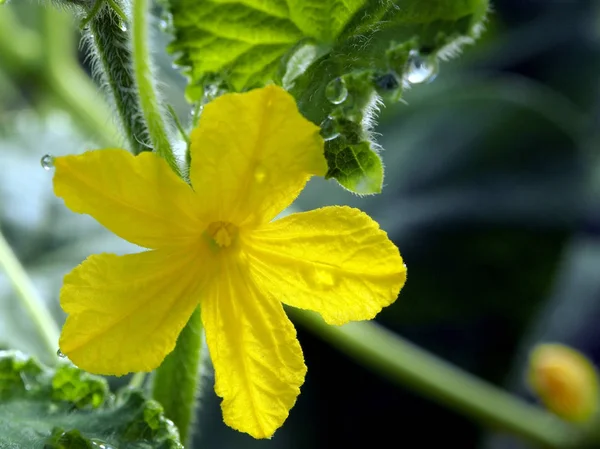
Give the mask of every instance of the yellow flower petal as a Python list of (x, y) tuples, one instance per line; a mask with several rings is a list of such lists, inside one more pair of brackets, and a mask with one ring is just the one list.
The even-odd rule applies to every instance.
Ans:
[(288, 305), (319, 312), (329, 324), (341, 325), (349, 321), (371, 319), (384, 307), (394, 302), (406, 279), (406, 268), (396, 247), (374, 221), (361, 211), (347, 207), (327, 207), (318, 210), (290, 215), (282, 219), (272, 222), (249, 234), (244, 240), (246, 251), (250, 260), (249, 264), (252, 275), (260, 287)]
[(240, 227), (252, 226), (269, 221), (291, 204), (304, 186), (310, 175), (325, 175), (327, 168), (323, 143), (318, 127), (307, 120), (299, 113), (293, 97), (275, 85), (241, 94), (225, 94), (207, 105), (201, 116), (198, 128), (193, 131), (191, 138), (191, 149), (192, 159), (190, 176), (194, 189), (200, 197), (206, 213), (217, 221), (230, 222)]
[(61, 306), (68, 315), (59, 342), (61, 350), (74, 364), (87, 371), (98, 374), (119, 375), (139, 371), (149, 371), (159, 366), (166, 355), (173, 350), (178, 336), (199, 301), (199, 291), (209, 274), (198, 269), (201, 258), (206, 265), (205, 257), (194, 257), (183, 251), (174, 252), (163, 249), (124, 256), (105, 254), (92, 256), (66, 276), (60, 295)]
[(218, 281), (214, 282), (206, 296), (202, 300), (202, 314), (208, 346), (215, 371), (215, 392), (224, 399), (221, 404), (224, 420), (229, 426), (258, 438), (268, 438), (283, 424), (298, 395), (306, 373), (302, 352), (296, 337), (296, 332), (279, 302), (270, 300), (263, 296), (244, 272), (238, 261), (224, 260), (221, 265)]
[(156, 248), (179, 244), (188, 244), (197, 239), (202, 226), (196, 212), (198, 207), (193, 190), (173, 172), (164, 160), (152, 153), (147, 152), (134, 156), (124, 150), (114, 149), (107, 149), (87, 152), (80, 155), (55, 158), (54, 190), (56, 195), (63, 198), (67, 207), (75, 212), (92, 215), (100, 223), (119, 236), (131, 242), (147, 248)]

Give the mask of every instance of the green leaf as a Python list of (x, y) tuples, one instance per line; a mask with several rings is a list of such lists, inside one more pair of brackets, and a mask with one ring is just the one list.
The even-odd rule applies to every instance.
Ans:
[[(325, 138), (331, 140), (342, 138), (341, 142), (329, 142), (325, 150), (328, 161), (342, 161), (351, 165), (330, 166), (328, 176), (336, 178), (344, 187), (361, 194), (379, 193), (383, 177), (382, 164), (377, 154), (370, 149), (376, 145), (370, 132), (379, 100), (399, 101), (406, 86), (434, 79), (439, 60), (454, 56), (460, 47), (478, 36), (489, 5), (487, 0), (244, 0), (236, 2), (224, 0), (170, 0), (175, 39), (170, 48), (178, 54), (177, 63), (183, 66), (190, 82), (187, 91), (188, 99), (193, 102), (210, 100), (215, 92), (241, 91), (273, 82), (282, 85), (294, 95), (301, 111), (308, 119), (322, 126)], [(353, 122), (355, 127), (330, 124), (341, 120)], [(340, 128), (338, 132), (331, 133), (332, 128)]]
[(192, 85), (202, 85), (210, 75), (220, 75), (231, 90), (239, 90), (262, 85), (272, 79), (280, 66), (282, 57), (302, 40), (310, 38), (318, 42), (334, 42), (352, 16), (365, 4), (368, 0), (306, 0), (302, 1), (268, 0), (245, 0), (237, 2), (228, 2), (217, 0), (174, 0), (170, 2), (175, 32), (175, 39), (170, 48), (172, 52), (182, 52), (176, 63), (186, 67)]
[(368, 142), (363, 142), (353, 145), (350, 144), (337, 146), (333, 145), (327, 147), (326, 156), (329, 166), (329, 170), (325, 178), (335, 178), (341, 185), (358, 194), (378, 193), (382, 190), (383, 176), (383, 166), (380, 158), (370, 147)]
[(140, 391), (132, 389), (121, 390), (116, 396), (110, 393), (106, 381), (102, 378), (88, 374), (71, 365), (63, 364), (55, 370), (49, 369), (18, 351), (0, 351), (0, 447), (31, 449), (59, 449), (92, 448), (147, 449), (154, 448), (169, 449), (182, 448), (176, 427), (163, 416), (162, 407), (155, 401), (145, 399)]

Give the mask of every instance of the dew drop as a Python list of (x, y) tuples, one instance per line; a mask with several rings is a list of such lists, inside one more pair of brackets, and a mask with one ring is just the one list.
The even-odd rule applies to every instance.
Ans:
[(333, 104), (341, 104), (347, 99), (348, 95), (348, 90), (345, 81), (341, 78), (338, 77), (327, 84), (325, 91), (326, 99)]
[(207, 104), (215, 99), (223, 93), (216, 84), (209, 84), (204, 87), (204, 89), (202, 101), (203, 104)]
[(41, 165), (44, 169), (44, 170), (48, 171), (54, 168), (54, 158), (51, 154), (47, 154), (42, 157), (40, 161)]
[(309, 269), (306, 273), (306, 278), (310, 285), (315, 289), (326, 290), (334, 287), (336, 283), (336, 279), (330, 271), (314, 267)]
[(258, 184), (262, 184), (266, 179), (267, 177), (267, 173), (265, 169), (261, 166), (260, 165), (255, 168), (254, 172), (254, 176), (255, 180)]
[(319, 270), (316, 273), (316, 280), (318, 284), (322, 287), (326, 288), (330, 288), (334, 286), (336, 282), (334, 277), (329, 271)]
[(24, 387), (26, 391), (30, 391), (34, 386), (35, 382), (35, 377), (33, 377), (29, 374), (21, 370), (20, 375), (21, 379)]
[(426, 83), (434, 80), (438, 72), (438, 65), (436, 57), (433, 55), (427, 58), (420, 55), (418, 51), (414, 50), (410, 52), (407, 68), (405, 75), (406, 81), (412, 84)]
[(66, 358), (66, 356), (59, 348), (56, 353), (59, 358)]
[(332, 140), (340, 136), (340, 132), (338, 126), (337, 120), (329, 115), (320, 125), (321, 130), (320, 133), (323, 139), (326, 141)]
[(171, 14), (166, 11), (164, 11), (160, 18), (158, 25), (160, 30), (164, 32), (169, 32), (172, 30), (173, 26), (173, 18)]
[(114, 447), (108, 443), (98, 439), (91, 439), (93, 440), (90, 440), (92, 448), (103, 449), (114, 449)]
[(374, 81), (377, 87), (385, 91), (392, 91), (398, 89), (400, 86), (400, 82), (397, 77), (395, 73), (387, 73), (376, 77)]
[(126, 32), (127, 30), (128, 29), (126, 24), (124, 23), (126, 22), (121, 22), (119, 26), (119, 29), (120, 27), (121, 31)]

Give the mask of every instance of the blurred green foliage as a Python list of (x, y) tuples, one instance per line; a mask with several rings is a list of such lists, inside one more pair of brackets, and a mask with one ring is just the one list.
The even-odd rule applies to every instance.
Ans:
[(17, 351), (0, 351), (0, 447), (13, 448), (22, 447), (52, 449), (110, 449), (114, 448), (131, 449), (179, 449), (183, 447), (180, 443), (177, 431), (172, 423), (164, 418), (161, 406), (154, 401), (147, 401), (139, 390), (123, 390), (116, 397), (110, 393), (106, 382), (103, 378), (91, 375), (64, 363), (53, 371)]
[[(481, 43), (466, 49), (463, 58), (445, 65), (434, 83), (404, 93), (405, 102), (384, 108), (377, 131), (386, 173), (382, 195), (363, 198), (344, 191), (333, 181), (313, 180), (293, 207), (305, 210), (327, 204), (355, 205), (371, 214), (398, 244), (408, 266), (408, 283), (398, 302), (379, 317), (383, 324), (473, 373), (527, 396), (521, 380), (526, 353), (535, 342), (553, 340), (572, 344), (600, 362), (600, 276), (600, 167), (597, 148), (599, 41), (596, 6), (592, 1), (539, 3), (498, 0)], [(52, 194), (50, 176), (38, 165), (42, 155), (74, 153), (116, 142), (110, 109), (99, 101), (94, 83), (74, 83), (86, 66), (84, 49), (78, 55), (81, 66), (71, 66), (66, 74), (48, 70), (48, 45), (56, 45), (69, 57), (77, 55), (76, 27), (67, 28), (60, 45), (47, 21), (48, 10), (29, 4), (13, 4), (1, 7), (20, 19), (18, 27), (0, 10), (0, 226), (27, 269), (58, 322), (64, 320), (56, 299), (62, 276), (89, 254), (103, 252), (127, 253), (136, 249), (109, 234), (91, 219), (69, 213)], [(198, 447), (268, 447), (272, 448), (343, 447), (364, 440), (376, 447), (390, 440), (434, 448), (450, 440), (463, 447), (509, 448), (518, 444), (504, 437), (483, 435), (481, 430), (457, 415), (386, 383), (300, 330), (309, 370), (307, 382), (286, 426), (270, 441), (252, 441), (225, 428), (213, 392), (204, 391), (204, 420), (197, 435)], [(34, 331), (15, 302), (9, 283), (0, 275), (0, 344), (44, 357)], [(184, 80), (171, 66), (172, 61), (164, 50), (169, 39), (157, 29), (155, 37), (163, 96), (187, 123), (191, 112), (184, 99)], [(82, 119), (83, 110), (75, 114), (67, 98), (74, 94), (90, 98), (92, 119)]]

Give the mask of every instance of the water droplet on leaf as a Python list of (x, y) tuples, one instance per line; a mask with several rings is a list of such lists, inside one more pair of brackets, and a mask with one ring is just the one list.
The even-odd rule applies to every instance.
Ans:
[(40, 161), (41, 165), (44, 169), (44, 170), (48, 171), (53, 168), (54, 168), (54, 158), (51, 154), (47, 154), (42, 157)]
[(213, 84), (209, 84), (204, 87), (202, 102), (204, 104), (211, 102), (223, 93), (222, 91), (217, 85)]
[(320, 125), (321, 130), (320, 133), (323, 139), (326, 141), (332, 140), (340, 136), (340, 132), (339, 127), (336, 119), (330, 116), (329, 115)]
[(56, 353), (59, 358), (65, 358), (66, 356), (59, 348)]
[(388, 91), (394, 90), (400, 88), (400, 82), (397, 77), (395, 73), (388, 73), (379, 76), (375, 78), (375, 83), (377, 87), (383, 90)]
[(126, 32), (128, 28), (127, 29), (127, 25), (123, 22), (121, 22), (119, 26), (119, 29), (120, 27), (121, 31)]
[(29, 391), (34, 387), (35, 383), (35, 376), (32, 376), (31, 374), (21, 370), (20, 375), (21, 379), (24, 387), (26, 391)]
[(341, 78), (338, 77), (327, 84), (325, 91), (326, 99), (333, 104), (341, 104), (347, 99), (348, 95), (348, 90), (345, 81)]
[(433, 55), (429, 57), (423, 57), (418, 52), (413, 50), (410, 54), (406, 71), (405, 76), (406, 79), (409, 83), (414, 84), (424, 83), (433, 81), (437, 75), (438, 71), (438, 65), (436, 57)]
[(93, 448), (102, 449), (113, 449), (115, 448), (111, 445), (110, 444), (98, 439), (92, 439), (90, 441)]

